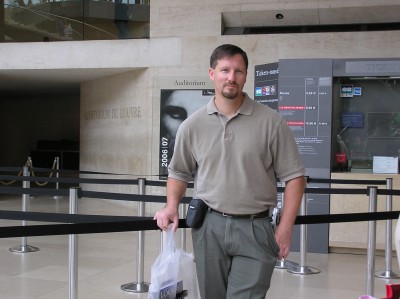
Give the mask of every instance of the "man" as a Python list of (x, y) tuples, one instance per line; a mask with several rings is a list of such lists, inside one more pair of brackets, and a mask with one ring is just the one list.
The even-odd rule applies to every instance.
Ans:
[[(210, 59), (209, 77), (214, 82), (215, 94), (206, 107), (200, 109), (184, 121), (178, 130), (173, 157), (169, 166), (169, 176), (167, 184), (167, 203), (165, 208), (157, 212), (155, 218), (159, 227), (164, 230), (172, 221), (174, 231), (178, 226), (178, 205), (185, 192), (187, 184), (195, 172), (195, 183), (194, 196), (203, 200), (209, 207), (201, 227), (192, 231), (193, 244), (201, 298), (206, 299), (238, 298), (264, 299), (269, 286), (277, 258), (286, 258), (289, 253), (293, 226), (304, 190), (304, 177), (305, 171), (292, 134), (284, 119), (276, 112), (269, 108), (252, 100), (242, 91), (247, 78), (248, 60), (246, 53), (235, 45), (222, 45), (215, 49)], [(277, 177), (286, 183), (283, 209), (279, 226), (274, 233), (267, 210), (277, 204), (276, 183)]]

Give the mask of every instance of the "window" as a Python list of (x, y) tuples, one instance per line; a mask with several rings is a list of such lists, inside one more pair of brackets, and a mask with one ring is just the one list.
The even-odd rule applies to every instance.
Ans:
[(26, 42), (49, 41), (78, 40), (105, 40), (122, 39), (149, 38), (150, 12), (150, 1), (124, 0), (62, 0), (5, 0), (4, 5), (4, 23), (0, 24), (3, 28), (0, 32), (4, 32), (2, 39), (3, 42)]
[(347, 158), (352, 169), (372, 169), (372, 161), (374, 156), (400, 156), (400, 78), (392, 77), (376, 77), (354, 78), (336, 78), (334, 86), (334, 115), (333, 119), (336, 120), (333, 126), (333, 151), (335, 154), (343, 151), (343, 143), (340, 148), (340, 142), (343, 141), (347, 152)]

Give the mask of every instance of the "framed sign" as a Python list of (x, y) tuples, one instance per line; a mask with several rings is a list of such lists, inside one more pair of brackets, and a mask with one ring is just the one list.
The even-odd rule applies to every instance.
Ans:
[(168, 174), (168, 165), (172, 157), (175, 143), (176, 134), (181, 123), (194, 112), (208, 103), (214, 94), (214, 89), (160, 89), (160, 135), (159, 158), (159, 170), (160, 178), (165, 179)]

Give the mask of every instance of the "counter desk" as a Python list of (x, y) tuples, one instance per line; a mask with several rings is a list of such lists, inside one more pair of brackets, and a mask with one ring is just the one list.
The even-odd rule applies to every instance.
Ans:
[[(347, 249), (363, 250), (367, 248), (368, 230), (368, 221), (363, 222), (331, 223), (329, 229), (329, 246), (331, 251)], [(330, 214), (357, 213), (368, 212), (369, 202), (369, 197), (366, 195), (338, 194), (332, 194), (330, 198)], [(400, 190), (400, 174), (378, 174), (362, 172), (338, 172), (331, 174), (331, 179), (352, 180), (385, 180), (388, 178), (393, 178), (392, 190)], [(386, 220), (377, 222), (377, 227), (376, 246), (377, 250), (384, 250), (386, 242)], [(366, 189), (369, 185), (341, 184), (331, 184), (331, 188), (350, 189)], [(378, 202), (377, 206), (378, 211), (386, 211), (386, 195), (378, 195)], [(400, 196), (392, 196), (392, 210), (396, 211), (400, 210)], [(397, 222), (397, 218), (392, 221), (392, 247), (395, 251), (394, 239), (394, 235)], [(378, 189), (386, 189), (386, 185), (378, 185)]]

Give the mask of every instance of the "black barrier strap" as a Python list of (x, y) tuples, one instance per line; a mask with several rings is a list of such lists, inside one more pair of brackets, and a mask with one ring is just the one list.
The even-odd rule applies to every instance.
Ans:
[(19, 195), (24, 194), (37, 195), (62, 196), (68, 196), (69, 194), (69, 190), (65, 189), (57, 189), (59, 190), (44, 188), (27, 188), (7, 187), (0, 187), (0, 194), (14, 194), (12, 195), (21, 194)]
[[(155, 221), (150, 217), (133, 217), (125, 216), (124, 221), (89, 222), (70, 224), (42, 225), (16, 226), (0, 227), (0, 238), (40, 236), (76, 234), (103, 233), (113, 232), (134, 231), (157, 230), (158, 228)], [(349, 222), (372, 221), (380, 220), (395, 219), (399, 217), (400, 211), (392, 212), (360, 213), (338, 214), (297, 216), (296, 221), (296, 225), (303, 224), (315, 224), (328, 223)], [(186, 228), (186, 224), (184, 219), (179, 219), (179, 227)], [(129, 222), (128, 218), (135, 219)], [(95, 215), (88, 215), (91, 217)]]
[[(326, 184), (335, 183), (339, 184), (374, 185), (385, 185), (387, 180), (356, 180), (334, 179), (329, 179), (313, 178), (307, 177), (307, 182), (310, 183), (328, 183)], [(32, 171), (33, 170), (37, 172), (60, 173), (89, 174), (112, 175), (133, 176), (138, 177), (142, 176), (145, 177), (149, 176), (154, 177), (160, 177), (160, 175), (153, 174), (149, 175), (126, 174), (103, 172), (72, 170), (45, 168), (32, 167)], [(145, 185), (154, 186), (165, 186), (166, 181), (155, 181), (147, 180)], [(0, 167), (0, 171), (5, 171), (3, 172), (12, 171), (21, 171), (23, 167)], [(189, 185), (193, 185), (193, 183), (189, 183)], [(44, 179), (49, 179), (47, 178), (41, 178)]]
[(372, 221), (393, 219), (397, 219), (399, 217), (400, 211), (394, 211), (390, 212), (378, 212), (370, 213), (371, 212), (360, 213), (333, 214), (309, 215), (301, 216), (297, 216), (295, 224), (313, 224), (332, 223), (351, 222)]
[[(115, 193), (104, 192), (88, 191), (82, 191), (82, 196), (84, 197), (91, 198), (95, 198), (110, 199), (128, 201), (146, 202), (161, 203), (165, 203), (166, 201), (166, 196), (146, 195), (131, 194)], [(181, 201), (181, 203), (189, 203), (189, 202), (191, 198), (189, 197), (184, 197)]]
[[(52, 213), (38, 212), (24, 212), (18, 211), (0, 210), (0, 219), (33, 221), (44, 222), (72, 223), (76, 224), (79, 223), (96, 223), (121, 222), (138, 221), (147, 217), (129, 216), (117, 216), (99, 215), (77, 214)], [(316, 224), (327, 223), (350, 222), (395, 219), (399, 217), (400, 211), (392, 211), (390, 212), (374, 212), (335, 214), (307, 215), (297, 216), (296, 220), (296, 224)]]
[[(145, 177), (161, 177), (161, 175), (159, 174), (139, 174), (125, 173), (127, 174), (119, 173), (101, 172), (93, 171), (77, 170), (57, 169), (47, 168), (31, 167), (32, 170), (36, 172), (56, 173), (77, 174), (101, 175), (105, 175), (124, 176)], [(1, 166), (0, 168), (0, 172), (2, 170)]]
[[(165, 187), (167, 182), (168, 181), (154, 181), (146, 180), (146, 185), (151, 186), (161, 186)], [(187, 185), (188, 188), (192, 188), (194, 187), (194, 183), (193, 182), (189, 182)]]
[[(305, 194), (355, 194), (368, 195), (368, 191), (367, 188), (363, 189), (347, 189), (329, 188), (305, 188)], [(277, 187), (277, 192), (284, 192), (285, 188), (286, 187)]]
[(27, 181), (34, 182), (38, 181), (43, 182), (43, 181), (48, 182), (71, 183), (77, 183), (77, 184), (81, 183), (104, 184), (120, 184), (120, 185), (124, 184), (137, 185), (139, 180), (135, 179), (104, 179), (84, 178), (80, 178), (50, 177), (17, 176), (5, 175), (0, 175), (0, 180), (6, 180)]
[(63, 224), (49, 225), (12, 226), (0, 228), (0, 238), (4, 238), (30, 236), (43, 236), (58, 235), (81, 234), (103, 233), (116, 232), (133, 231), (156, 230), (158, 229), (156, 222), (150, 218), (146, 220), (125, 221), (119, 222), (95, 223)]
[[(75, 170), (59, 169), (47, 168), (33, 167), (29, 167), (35, 172), (57, 173), (74, 174), (78, 174), (109, 175), (125, 176), (146, 177), (158, 177), (162, 176), (158, 174), (151, 174), (147, 175), (143, 174), (137, 175), (139, 174), (129, 174), (113, 173), (105, 172), (85, 171)], [(23, 167), (0, 167), (0, 172), (12, 172), (16, 171), (17, 172), (22, 171)]]
[[(86, 191), (82, 191), (82, 197), (120, 200), (127, 201), (148, 202), (163, 203), (166, 201), (164, 196), (146, 195), (115, 193), (106, 192)], [(5, 187), (0, 187), (0, 194), (23, 194), (38, 195), (61, 196), (65, 196), (69, 195), (69, 190), (65, 189), (57, 189), (59, 190), (44, 188), (27, 188)], [(314, 188), (306, 188), (305, 191), (306, 194), (350, 194), (368, 195), (368, 189), (358, 189)], [(377, 193), (381, 195), (400, 195), (400, 190), (377, 189)], [(187, 197), (182, 199), (182, 203), (188, 203), (191, 199)], [(277, 187), (278, 192), (284, 192), (284, 187)]]
[(113, 193), (108, 192), (88, 191), (82, 191), (82, 197), (92, 198), (111, 199), (115, 200), (132, 201), (136, 201), (157, 202), (165, 202), (165, 196), (159, 196), (143, 195), (135, 194)]
[[(367, 188), (363, 189), (347, 189), (329, 188), (305, 188), (305, 194), (355, 194), (368, 195), (368, 191)], [(285, 188), (286, 187), (277, 187), (277, 192), (284, 192)]]
[[(82, 191), (82, 197), (108, 199), (132, 201), (155, 202), (165, 202), (165, 196), (143, 195), (116, 193), (105, 192), (87, 191)], [(27, 188), (5, 187), (0, 187), (0, 194), (24, 194), (37, 195), (64, 196), (69, 194), (69, 190), (65, 189), (58, 189), (60, 190), (41, 188)], [(368, 195), (368, 189), (358, 189), (314, 188), (305, 188), (305, 194), (355, 194)], [(394, 190), (378, 189), (378, 194), (385, 195), (400, 195), (400, 190)], [(284, 192), (284, 187), (277, 187), (277, 192)], [(188, 198), (185, 197), (183, 203), (188, 203)]]
[[(134, 185), (138, 184), (138, 179), (107, 179), (85, 178), (76, 178), (54, 177), (30, 177), (11, 175), (0, 175), (1, 180), (29, 181), (34, 182), (38, 181), (45, 182), (73, 183), (79, 184), (80, 183), (105, 184), (127, 184)], [(370, 185), (386, 185), (386, 180), (355, 180), (333, 179), (319, 179), (307, 178), (308, 183), (326, 183), (347, 184)], [(155, 186), (166, 187), (166, 181), (158, 181), (146, 180), (146, 186)], [(106, 173), (96, 172), (79, 172), (80, 173), (102, 174), (115, 175), (125, 175), (123, 174)], [(194, 182), (188, 183), (188, 188), (194, 188)], [(284, 187), (278, 187), (278, 189), (284, 190)], [(45, 169), (48, 170), (51, 172), (51, 169)]]
[(91, 222), (95, 223), (100, 222), (102, 223), (107, 222), (117, 222), (139, 220), (143, 219), (142, 217), (134, 216), (117, 216), (99, 215), (77, 214), (50, 213), (40, 212), (24, 212), (18, 211), (0, 210), (0, 219), (17, 220), (21, 220), (43, 222), (73, 223), (86, 223)]
[(394, 195), (399, 196), (400, 194), (400, 190), (395, 190), (381, 189), (377, 189), (377, 194), (380, 195)]
[(366, 185), (386, 185), (386, 180), (355, 180), (335, 179), (326, 179), (312, 178), (308, 178), (308, 182), (311, 183), (321, 183), (344, 184), (350, 184), (361, 185), (359, 184)]
[[(103, 184), (119, 184), (138, 185), (138, 179), (107, 179), (85, 178), (78, 178), (52, 177), (22, 176), (4, 175), (0, 175), (0, 180), (28, 181), (33, 182), (39, 181), (44, 182), (74, 183), (78, 184), (80, 183)], [(157, 186), (166, 187), (166, 181), (154, 181), (146, 180), (146, 186)], [(190, 182), (187, 187), (190, 188), (194, 188), (194, 183)]]
[(356, 194), (367, 195), (367, 189), (346, 189), (326, 188), (306, 188), (305, 190), (305, 194)]
[[(106, 192), (86, 191), (82, 191), (82, 197), (93, 198), (109, 199), (127, 201), (147, 202), (162, 203), (166, 202), (166, 196), (144, 195), (133, 194), (115, 193)], [(54, 196), (68, 196), (70, 191), (66, 189), (62, 189), (54, 190), (56, 189), (38, 188), (28, 188), (6, 187), (0, 187), (0, 194), (11, 194), (16, 195), (27, 194), (39, 196), (41, 195)], [(184, 197), (180, 203), (189, 203), (191, 199), (190, 197)]]
[[(0, 238), (22, 237), (35, 236), (67, 235), (74, 234), (110, 233), (111, 232), (121, 232), (138, 231), (155, 230), (159, 229), (155, 221), (150, 218), (143, 217), (144, 220), (125, 221), (119, 222), (95, 223), (69, 224), (47, 225), (14, 226), (2, 227), (0, 229)], [(185, 220), (180, 218), (179, 223), (179, 227), (184, 228), (186, 227)]]
[(146, 187), (147, 185), (150, 186), (158, 186), (165, 187), (167, 182), (166, 180), (164, 181), (154, 181), (146, 180)]
[(75, 170), (60, 169), (44, 168), (36, 167), (32, 167), (30, 168), (36, 172), (40, 172), (57, 173), (65, 173), (72, 174), (70, 173), (79, 174), (91, 174), (110, 175), (116, 175), (131, 176), (135, 176), (137, 177), (139, 175), (129, 174), (112, 173), (106, 172), (87, 171)]

